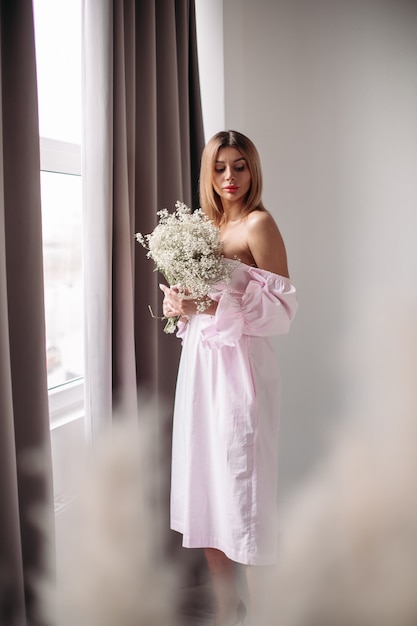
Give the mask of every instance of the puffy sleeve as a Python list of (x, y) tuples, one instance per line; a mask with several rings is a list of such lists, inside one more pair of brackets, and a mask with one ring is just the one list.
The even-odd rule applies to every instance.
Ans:
[(202, 330), (202, 343), (208, 347), (220, 347), (224, 345), (234, 346), (242, 335), (261, 336), (270, 336), (288, 333), (298, 305), (296, 290), (288, 278), (256, 268), (249, 268), (249, 280), (243, 293), (238, 293), (226, 290), (212, 297), (219, 302), (216, 313), (211, 319), (211, 323)]

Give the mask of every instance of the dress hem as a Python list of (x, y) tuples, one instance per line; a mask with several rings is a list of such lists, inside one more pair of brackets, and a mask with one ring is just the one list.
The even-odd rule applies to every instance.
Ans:
[(221, 540), (211, 537), (193, 537), (193, 540), (185, 534), (180, 523), (172, 522), (171, 523), (170, 529), (183, 535), (182, 547), (189, 549), (196, 549), (213, 548), (221, 551), (231, 560), (237, 563), (245, 565), (262, 566), (268, 566), (275, 565), (277, 561), (276, 551), (272, 551), (267, 555), (248, 555), (246, 552), (244, 556), (242, 553), (225, 546)]

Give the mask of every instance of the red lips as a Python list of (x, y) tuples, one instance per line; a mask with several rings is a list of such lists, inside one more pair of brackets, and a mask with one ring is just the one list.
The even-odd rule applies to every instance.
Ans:
[(228, 186), (224, 188), (226, 191), (235, 191), (240, 187), (236, 186)]

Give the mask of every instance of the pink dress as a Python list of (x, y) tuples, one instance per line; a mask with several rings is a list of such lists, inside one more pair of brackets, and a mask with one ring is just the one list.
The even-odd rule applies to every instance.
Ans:
[(232, 274), (231, 282), (211, 297), (219, 302), (215, 316), (204, 314), (193, 316), (189, 323), (181, 325), (178, 335), (183, 341), (177, 384), (174, 414), (171, 495), (171, 528), (183, 534), (183, 547), (212, 547), (223, 551), (231, 560), (245, 564), (264, 565), (275, 563), (277, 542), (276, 506), (279, 408), (280, 404), (280, 381), (276, 357), (270, 337), (288, 332), (297, 307), (296, 291), (289, 279), (239, 262)]

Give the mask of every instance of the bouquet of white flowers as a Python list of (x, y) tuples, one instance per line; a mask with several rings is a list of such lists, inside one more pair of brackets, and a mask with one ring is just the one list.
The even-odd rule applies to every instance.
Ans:
[[(158, 211), (159, 222), (151, 234), (144, 235), (136, 233), (136, 239), (148, 250), (147, 257), (153, 260), (157, 269), (162, 273), (170, 286), (177, 285), (182, 295), (192, 298), (196, 303), (198, 313), (204, 312), (210, 303), (208, 295), (219, 281), (228, 282), (234, 268), (233, 264), (225, 263), (222, 252), (223, 246), (219, 236), (219, 230), (200, 208), (192, 212), (188, 206), (178, 200), (175, 205), (175, 211), (171, 214), (165, 209)], [(169, 318), (164, 329), (166, 333), (174, 333), (179, 317)]]

